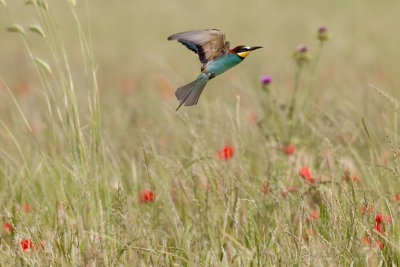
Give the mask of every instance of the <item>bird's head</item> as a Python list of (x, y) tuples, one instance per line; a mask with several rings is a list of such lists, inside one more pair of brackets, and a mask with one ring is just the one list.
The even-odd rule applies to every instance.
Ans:
[(252, 51), (263, 47), (259, 46), (256, 46), (252, 47), (240, 45), (229, 51), (233, 54), (236, 54), (238, 56), (242, 59), (246, 58)]

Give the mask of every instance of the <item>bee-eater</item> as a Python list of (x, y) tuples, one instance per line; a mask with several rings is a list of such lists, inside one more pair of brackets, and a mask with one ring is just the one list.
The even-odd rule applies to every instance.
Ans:
[(180, 103), (176, 111), (183, 105), (188, 106), (196, 105), (201, 94), (208, 81), (240, 63), (254, 50), (261, 48), (261, 46), (256, 46), (252, 47), (240, 45), (231, 50), (229, 48), (229, 42), (225, 40), (225, 35), (222, 31), (215, 29), (209, 30), (201, 30), (184, 32), (175, 34), (168, 37), (168, 40), (176, 40), (197, 54), (202, 64), (201, 73), (195, 80), (188, 84), (177, 89), (175, 94)]

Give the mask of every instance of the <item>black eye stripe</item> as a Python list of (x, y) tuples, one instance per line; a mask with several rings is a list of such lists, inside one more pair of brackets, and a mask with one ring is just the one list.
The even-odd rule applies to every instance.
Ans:
[(246, 48), (241, 48), (237, 51), (240, 53), (250, 51)]

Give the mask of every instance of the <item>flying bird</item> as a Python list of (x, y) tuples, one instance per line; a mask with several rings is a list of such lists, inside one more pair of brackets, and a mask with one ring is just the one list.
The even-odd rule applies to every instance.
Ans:
[(176, 40), (184, 45), (189, 49), (198, 54), (201, 64), (202, 62), (201, 73), (195, 80), (188, 84), (178, 88), (175, 93), (177, 98), (180, 103), (176, 111), (183, 105), (188, 106), (196, 105), (201, 94), (208, 81), (221, 74), (240, 63), (254, 50), (261, 48), (261, 46), (256, 46), (252, 47), (241, 45), (229, 50), (229, 42), (225, 40), (225, 35), (222, 31), (215, 29), (210, 30), (200, 30), (184, 32), (175, 34), (168, 37), (168, 40)]

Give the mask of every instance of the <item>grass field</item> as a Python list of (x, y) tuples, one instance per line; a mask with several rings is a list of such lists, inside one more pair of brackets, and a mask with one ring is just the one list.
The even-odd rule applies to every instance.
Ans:
[[(399, 25), (400, 1), (389, 0), (377, 2), (372, 0), (304, 1), (259, 0), (251, 1), (122, 1), (88, 0), (42, 1), (0, 0), (0, 195), (2, 228), (0, 232), (0, 266), (7, 266), (197, 266), (350, 265), (361, 266), (400, 265), (400, 189), (399, 78), (400, 72)], [(265, 47), (254, 52), (242, 63), (209, 83), (197, 106), (177, 108), (175, 89), (193, 80), (201, 70), (197, 56), (177, 42), (168, 42), (167, 37), (173, 33), (202, 28), (217, 28), (224, 31), (233, 48), (240, 44)], [(293, 55), (300, 44), (308, 47), (306, 62), (294, 60)], [(322, 42), (316, 37), (319, 26), (325, 26), (330, 39)], [(260, 79), (267, 74), (273, 80), (268, 86), (262, 85)]]

